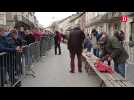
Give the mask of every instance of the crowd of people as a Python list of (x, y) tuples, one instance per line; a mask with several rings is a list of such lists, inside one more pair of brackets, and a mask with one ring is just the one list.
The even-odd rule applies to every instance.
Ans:
[(123, 45), (125, 38), (125, 34), (122, 30), (120, 31), (115, 31), (113, 34), (113, 36), (109, 36), (108, 33), (104, 32), (99, 32), (95, 29), (92, 30), (91, 33), (86, 36), (85, 35), (79, 26), (76, 27), (70, 31), (68, 41), (68, 49), (70, 53), (70, 56), (71, 60), (70, 65), (71, 69), (70, 72), (73, 73), (75, 72), (75, 65), (74, 61), (75, 55), (77, 55), (78, 63), (78, 71), (81, 72), (82, 72), (82, 67), (81, 62), (82, 64), (81, 57), (82, 51), (83, 49), (87, 49), (88, 52), (92, 52), (95, 56), (99, 58), (100, 61), (105, 62), (110, 66), (112, 66), (111, 60), (112, 61), (114, 62), (114, 70), (125, 78), (125, 67), (127, 60), (129, 57), (128, 53), (127, 52), (123, 46)]
[[(129, 56), (124, 47), (123, 46), (123, 42), (125, 39), (125, 34), (122, 30), (120, 31), (115, 31), (113, 35), (114, 36), (110, 36), (105, 32), (99, 32), (95, 29), (93, 29), (90, 35), (88, 33), (86, 37), (83, 31), (81, 31), (80, 27), (75, 27), (74, 29), (70, 31), (69, 37), (68, 40), (68, 44), (67, 44), (70, 54), (71, 61), (70, 64), (71, 69), (70, 72), (73, 73), (75, 72), (75, 65), (74, 61), (75, 55), (77, 55), (78, 61), (78, 71), (81, 72), (82, 72), (82, 61), (81, 56), (83, 49), (83, 45), (84, 43), (84, 48), (88, 50), (87, 51), (91, 52), (100, 59), (101, 62), (107, 61), (108, 65), (112, 65), (111, 64), (112, 59), (114, 62), (114, 67), (115, 71), (125, 77), (125, 66), (126, 62), (129, 57)], [(64, 34), (57, 31), (56, 31), (53, 33), (49, 31), (45, 30), (44, 32), (41, 31), (37, 28), (30, 30), (21, 31), (14, 28), (13, 29), (5, 30), (4, 28), (0, 28), (0, 53), (3, 52), (23, 52), (23, 47), (26, 45), (28, 45), (35, 42), (36, 41), (40, 41), (42, 36), (48, 35), (50, 34), (54, 34), (55, 46), (55, 55), (57, 55), (57, 47), (59, 50), (59, 55), (61, 55), (61, 48), (60, 44), (63, 38), (63, 42), (66, 37)]]
[[(5, 69), (3, 74), (4, 78), (4, 83), (8, 83), (8, 79), (6, 77), (8, 72), (9, 80), (13, 84), (12, 78), (13, 80), (13, 70), (10, 68), (14, 68), (12, 67), (15, 66), (14, 73), (18, 73), (20, 67), (16, 67), (19, 66), (21, 66), (22, 62), (21, 61), (21, 57), (23, 56), (18, 56), (16, 55), (21, 54), (25, 52), (25, 47), (30, 44), (41, 40), (42, 36), (53, 34), (52, 32), (45, 30), (44, 32), (37, 28), (33, 28), (32, 30), (23, 30), (25, 31), (14, 29), (16, 28), (8, 29), (9, 30), (2, 28), (0, 28), (0, 53), (5, 52), (10, 55), (11, 53), (11, 55), (10, 57), (9, 55), (7, 59), (3, 58), (3, 60), (1, 59), (0, 58), (1, 62), (0, 60), (0, 66), (3, 66), (2, 64), (3, 64), (2, 61), (4, 60), (4, 64), (8, 66), (4, 66), (6, 68), (3, 69)], [(31, 53), (26, 52), (26, 54), (24, 58), (25, 62), (25, 64), (26, 64), (30, 65), (32, 62), (32, 58)], [(14, 80), (18, 80), (17, 77), (17, 76), (16, 74)], [(0, 79), (2, 75), (0, 73)], [(7, 67), (7, 71), (6, 69)], [(1, 79), (0, 81), (1, 83)]]
[(45, 32), (40, 31), (38, 28), (33, 28), (35, 29), (29, 30), (21, 31), (14, 28), (13, 29), (5, 30), (4, 28), (0, 28), (0, 52), (11, 52), (13, 51), (22, 52), (22, 47), (26, 45), (30, 45), (28, 44), (32, 43), (36, 41), (40, 41), (41, 40), (41, 36), (47, 35), (48, 34), (52, 34), (51, 32), (46, 30)]
[(113, 60), (114, 64), (114, 70), (118, 73), (122, 75), (124, 78), (125, 76), (125, 66), (126, 62), (129, 57), (128, 53), (127, 52), (123, 46), (123, 43), (125, 39), (125, 34), (122, 30), (120, 31), (115, 31), (113, 34), (113, 36), (109, 36), (106, 32), (100, 32), (100, 33), (95, 29), (93, 29), (90, 36), (89, 35), (88, 33), (87, 37), (84, 42), (84, 48), (88, 50), (90, 52), (91, 52), (91, 48), (92, 48), (93, 54), (99, 58), (102, 62), (107, 61), (107, 64), (110, 65), (111, 65), (111, 61)]

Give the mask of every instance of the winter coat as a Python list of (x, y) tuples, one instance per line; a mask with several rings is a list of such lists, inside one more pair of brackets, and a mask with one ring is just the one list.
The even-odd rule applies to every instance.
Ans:
[(25, 34), (25, 32), (21, 31), (20, 31), (16, 34), (19, 36), (16, 36), (22, 40), (24, 40)]
[(26, 42), (27, 46), (28, 45), (32, 43), (35, 42), (35, 37), (31, 34), (27, 35), (24, 37), (24, 38)]
[(92, 36), (92, 40), (91, 38), (92, 45), (94, 49), (97, 48), (97, 40), (95, 36)]
[(17, 39), (14, 39), (11, 34), (11, 32), (7, 37), (6, 35), (6, 39), (9, 45), (9, 47), (14, 48), (16, 48), (18, 46), (24, 46), (26, 43), (27, 42), (20, 37), (17, 37)]
[(84, 48), (91, 49), (92, 45), (91, 41), (88, 36), (84, 41)]
[(16, 50), (16, 48), (14, 47), (10, 47), (10, 43), (9, 45), (8, 42), (6, 38), (7, 37), (1, 37), (0, 35), (0, 52), (15, 52)]
[(71, 31), (69, 35), (68, 44), (68, 49), (71, 51), (77, 51), (75, 52), (79, 51), (78, 52), (80, 51), (81, 52), (83, 48), (83, 43), (85, 38), (85, 34), (78, 28), (76, 28), (72, 30)]
[(56, 33), (54, 38), (55, 42), (55, 44), (60, 44), (61, 40), (62, 37), (60, 33), (58, 33), (60, 32)]
[(33, 35), (36, 41), (37, 41), (41, 40), (41, 36), (42, 36), (44, 35), (40, 32), (34, 32)]
[(108, 55), (109, 54), (112, 56), (113, 60), (120, 64), (124, 64), (129, 57), (129, 56), (125, 49), (120, 42), (115, 36), (109, 38), (108, 39), (105, 45), (104, 44), (104, 48)]

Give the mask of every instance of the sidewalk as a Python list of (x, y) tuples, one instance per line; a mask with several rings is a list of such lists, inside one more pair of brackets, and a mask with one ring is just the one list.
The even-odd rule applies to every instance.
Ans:
[(69, 63), (70, 62), (69, 53), (67, 49), (66, 45), (62, 44), (61, 46), (62, 50), (62, 55), (54, 55), (54, 49), (50, 50), (47, 55), (48, 56), (43, 57), (41, 61), (34, 66), (33, 70), (34, 70), (36, 74), (36, 78), (33, 78), (28, 76), (25, 78), (23, 82), (22, 87), (98, 87), (100, 83), (99, 78), (94, 74), (90, 74), (90, 76), (89, 77), (83, 68), (83, 73), (78, 73), (77, 68), (76, 69), (76, 73), (74, 74), (70, 74), (69, 72), (70, 68)]

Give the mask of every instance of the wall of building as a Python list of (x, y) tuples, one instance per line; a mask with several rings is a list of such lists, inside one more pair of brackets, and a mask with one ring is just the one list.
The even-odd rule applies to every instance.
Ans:
[(4, 25), (2, 26), (6, 25), (6, 12), (0, 12), (0, 25)]
[[(114, 23), (104, 23), (106, 22), (103, 23), (91, 26), (90, 25), (90, 24), (93, 20), (95, 17), (102, 16), (102, 15), (108, 13), (106, 12), (86, 12), (85, 15), (86, 13), (85, 17), (86, 15), (85, 19), (86, 19), (85, 25), (86, 25), (85, 29), (87, 33), (91, 33), (91, 31), (94, 27), (95, 28), (99, 31), (104, 31), (108, 33), (109, 35), (113, 35), (113, 33), (115, 30), (115, 24), (117, 23), (122, 25), (120, 26), (119, 30), (124, 30), (122, 31), (126, 32), (126, 41), (129, 41), (129, 38), (131, 34), (131, 26), (132, 18), (134, 17), (129, 17), (128, 22), (124, 23), (120, 23), (120, 20), (119, 22), (115, 21), (112, 22)], [(121, 11), (122, 15), (127, 15), (127, 12), (122, 12)]]

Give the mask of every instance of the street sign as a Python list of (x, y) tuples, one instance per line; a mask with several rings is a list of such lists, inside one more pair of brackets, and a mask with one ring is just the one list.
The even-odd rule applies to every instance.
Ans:
[(121, 22), (127, 22), (128, 20), (128, 16), (121, 16), (120, 18)]

